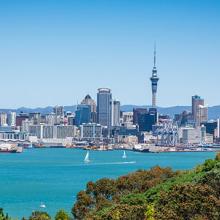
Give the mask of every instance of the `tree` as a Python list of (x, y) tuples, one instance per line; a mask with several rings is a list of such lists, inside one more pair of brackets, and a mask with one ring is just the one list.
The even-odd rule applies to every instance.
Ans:
[(190, 184), (181, 184), (183, 185), (174, 186), (170, 191), (166, 192), (162, 192), (159, 199), (155, 205), (155, 219), (166, 220), (168, 219), (177, 220), (206, 219), (219, 220), (220, 212), (220, 202), (219, 198), (215, 197), (215, 191), (207, 185), (195, 184), (196, 185)]
[(69, 220), (70, 219), (68, 214), (63, 210), (59, 210), (61, 211), (58, 211), (55, 217), (55, 220)]
[(39, 211), (35, 211), (33, 212), (32, 213), (32, 214), (29, 218), (29, 220), (51, 220), (51, 218), (48, 213)]
[(91, 209), (91, 207), (93, 203), (93, 201), (90, 195), (89, 195), (84, 191), (80, 191), (77, 196), (77, 201), (72, 209), (72, 213), (75, 218), (80, 220), (85, 218), (85, 216)]
[(9, 214), (4, 214), (4, 212), (2, 208), (0, 208), (0, 220), (10, 220), (11, 218), (7, 215)]

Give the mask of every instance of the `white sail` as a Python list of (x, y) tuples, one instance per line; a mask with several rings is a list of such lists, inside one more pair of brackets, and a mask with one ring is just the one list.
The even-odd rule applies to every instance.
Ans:
[(89, 157), (89, 151), (87, 151), (87, 153), (85, 157), (84, 162), (86, 163), (90, 162)]
[(127, 157), (125, 150), (124, 153), (122, 157), (124, 159), (128, 158)]

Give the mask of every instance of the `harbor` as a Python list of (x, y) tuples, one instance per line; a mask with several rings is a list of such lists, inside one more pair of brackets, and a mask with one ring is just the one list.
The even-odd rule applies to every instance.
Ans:
[[(19, 154), (0, 154), (0, 171), (1, 175), (0, 188), (1, 199), (0, 206), (13, 217), (21, 219), (24, 216), (29, 216), (33, 210), (47, 211), (52, 217), (58, 209), (63, 208), (69, 213), (76, 198), (77, 193), (81, 190), (85, 188), (85, 184), (89, 181), (94, 181), (103, 177), (114, 178), (141, 169), (149, 169), (154, 166), (171, 167), (175, 170), (186, 169), (190, 169), (203, 162), (207, 159), (214, 158), (216, 154), (215, 152), (179, 152), (161, 153), (157, 154), (153, 153), (143, 153), (127, 150), (125, 150), (126, 158), (123, 158), (124, 154), (124, 150), (99, 151), (89, 151), (89, 162), (84, 161), (88, 151), (72, 148), (34, 148), (30, 149), (24, 149), (23, 153)], [(41, 208), (44, 204), (46, 208)]]
[(85, 142), (87, 141), (79, 142), (79, 141), (66, 144), (65, 146), (65, 144), (61, 142), (55, 143), (56, 142), (51, 143), (47, 142), (48, 143), (39, 142), (35, 143), (31, 142), (15, 142), (7, 141), (5, 142), (0, 142), (0, 153), (22, 153), (24, 149), (41, 148), (67, 148), (76, 149), (99, 151), (106, 151), (121, 150), (138, 152), (145, 153), (150, 153), (173, 152), (215, 152), (220, 151), (220, 145), (216, 144), (202, 145), (203, 144), (193, 145), (187, 145), (167, 146), (160, 146), (149, 144), (102, 144), (97, 144), (95, 145), (91, 143)]

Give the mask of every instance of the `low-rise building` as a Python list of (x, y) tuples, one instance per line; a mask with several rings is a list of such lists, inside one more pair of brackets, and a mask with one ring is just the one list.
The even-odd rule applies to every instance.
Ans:
[(102, 126), (100, 124), (92, 123), (85, 123), (81, 125), (80, 128), (81, 139), (84, 140), (98, 140), (102, 139)]

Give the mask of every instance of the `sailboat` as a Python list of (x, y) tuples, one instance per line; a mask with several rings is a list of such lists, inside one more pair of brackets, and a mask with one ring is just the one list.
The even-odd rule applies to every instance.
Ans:
[(88, 150), (84, 160), (85, 163), (89, 163), (90, 162), (89, 157), (89, 152)]
[(122, 157), (124, 159), (128, 158), (127, 157), (125, 150), (124, 153)]
[(41, 201), (40, 208), (46, 208), (46, 205), (42, 202)]

